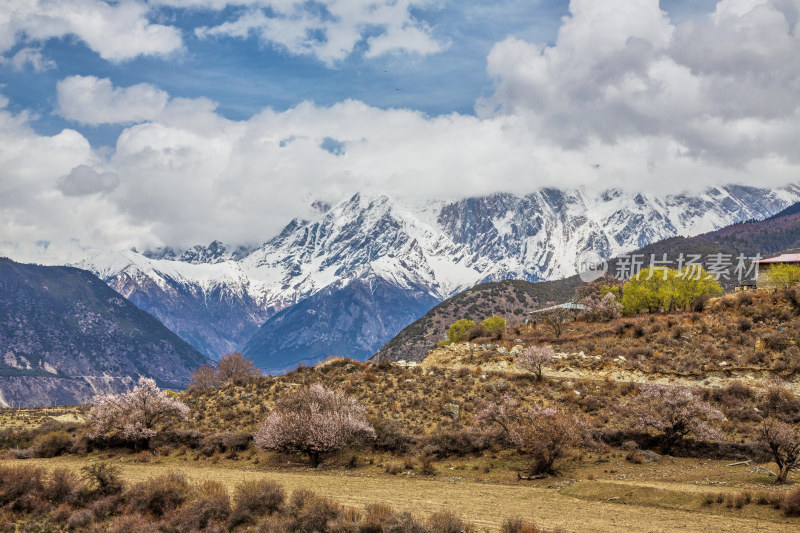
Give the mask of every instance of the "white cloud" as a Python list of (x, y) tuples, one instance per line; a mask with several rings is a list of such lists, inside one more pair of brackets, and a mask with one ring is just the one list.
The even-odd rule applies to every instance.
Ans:
[(68, 119), (85, 124), (94, 125), (116, 123), (140, 122), (156, 118), (165, 108), (169, 99), (168, 94), (149, 84), (139, 84), (124, 88), (115, 88), (109, 79), (100, 79), (93, 76), (71, 76), (57, 83), (58, 113)]
[(54, 241), (46, 253), (68, 255), (55, 244), (72, 242), (100, 247), (186, 246), (219, 238), (232, 244), (264, 242), (291, 218), (307, 213), (309, 199), (335, 202), (357, 191), (403, 196), (454, 198), (503, 191), (525, 193), (543, 186), (621, 187), (669, 193), (732, 182), (769, 186), (800, 180), (800, 73), (796, 1), (721, 1), (716, 12), (703, 20), (674, 26), (653, 0), (575, 0), (554, 45), (544, 46), (510, 38), (496, 45), (488, 58), (488, 70), (496, 81), (496, 93), (481, 104), (479, 116), (455, 114), (433, 117), (411, 110), (375, 108), (354, 100), (323, 107), (307, 102), (284, 111), (266, 110), (244, 121), (224, 119), (210, 100), (173, 98), (151, 85), (117, 88), (107, 79), (68, 77), (58, 88), (62, 114), (86, 123), (137, 122), (123, 130), (112, 153), (102, 157), (92, 151), (84, 138), (70, 129), (54, 137), (37, 136), (27, 125), (27, 116), (0, 111), (0, 242), (0, 254), (19, 243), (35, 243), (13, 255), (37, 257), (36, 240)]
[(75, 35), (104, 59), (114, 62), (129, 60), (141, 55), (152, 55), (163, 56), (182, 50), (182, 38), (179, 30), (174, 27), (151, 23), (147, 17), (150, 7), (142, 2), (131, 0), (109, 3), (102, 0), (4, 0), (0, 5), (0, 54), (8, 52), (19, 42), (43, 42), (49, 39)]
[[(252, 7), (237, 19), (212, 27), (197, 28), (196, 33), (202, 38), (218, 36), (244, 38), (254, 34), (264, 41), (277, 45), (296, 55), (312, 55), (329, 65), (348, 57), (362, 41), (366, 41), (365, 55), (370, 58), (389, 53), (412, 53), (426, 55), (441, 51), (446, 45), (433, 37), (431, 29), (423, 22), (413, 16), (412, 9), (428, 7), (438, 3), (433, 0), (319, 0), (312, 3), (301, 0), (264, 0), (256, 2), (234, 1), (229, 4), (248, 4)], [(203, 4), (202, 0), (186, 2), (178, 0), (166, 0), (170, 3), (193, 4)], [(210, 5), (219, 5), (219, 1), (211, 0)]]
[(26, 65), (30, 65), (35, 72), (40, 72), (51, 69), (55, 67), (55, 63), (51, 60), (43, 56), (41, 49), (27, 47), (19, 50), (9, 59), (0, 56), (0, 63), (9, 63), (15, 70), (19, 71), (24, 69)]
[(722, 0), (708, 18), (673, 26), (654, 0), (573, 0), (554, 46), (541, 46), (510, 38), (494, 46), (488, 61), (488, 71), (496, 80), (497, 89), (493, 97), (480, 104), (484, 117), (496, 112), (525, 117), (526, 122), (542, 137), (568, 148), (578, 149), (598, 140), (611, 145), (642, 136), (653, 139), (668, 138), (687, 156), (740, 166), (758, 158), (775, 157), (797, 162), (800, 156), (790, 141), (798, 139), (800, 92), (800, 33), (796, 31), (799, 0)]
[(98, 193), (107, 193), (112, 191), (119, 185), (120, 179), (114, 172), (99, 172), (94, 168), (87, 165), (79, 165), (71, 170), (70, 173), (60, 178), (57, 183), (57, 187), (61, 192), (67, 196), (81, 196)]

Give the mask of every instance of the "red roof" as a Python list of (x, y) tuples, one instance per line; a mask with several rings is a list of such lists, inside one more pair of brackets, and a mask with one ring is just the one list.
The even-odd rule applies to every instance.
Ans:
[(768, 263), (800, 263), (800, 253), (794, 253), (792, 254), (782, 254), (778, 256), (757, 261), (757, 262), (761, 264)]

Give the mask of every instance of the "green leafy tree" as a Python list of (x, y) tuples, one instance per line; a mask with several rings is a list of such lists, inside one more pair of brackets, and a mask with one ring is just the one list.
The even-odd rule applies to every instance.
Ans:
[(621, 303), (625, 314), (633, 314), (641, 312), (670, 312), (688, 307), (699, 300), (722, 294), (722, 288), (718, 281), (709, 276), (706, 271), (701, 268), (697, 270), (682, 273), (674, 269), (644, 269), (635, 277), (624, 284)]
[(454, 323), (448, 328), (446, 345), (462, 341), (466, 338), (467, 332), (475, 325), (474, 321), (464, 318), (462, 318)]
[(770, 267), (768, 274), (771, 283), (776, 286), (781, 287), (788, 287), (796, 285), (800, 282), (800, 265), (797, 265), (785, 263), (779, 263)]
[(506, 319), (498, 315), (494, 315), (483, 320), (481, 324), (491, 333), (496, 333), (502, 331), (506, 326)]

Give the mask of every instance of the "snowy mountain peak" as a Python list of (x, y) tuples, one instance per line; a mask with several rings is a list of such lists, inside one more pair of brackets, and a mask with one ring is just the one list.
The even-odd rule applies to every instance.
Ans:
[[(592, 194), (582, 189), (542, 189), (523, 196), (502, 193), (450, 202), (440, 201), (411, 202), (394, 200), (384, 195), (357, 194), (329, 208), (321, 209), (309, 220), (294, 219), (278, 234), (256, 249), (232, 249), (217, 241), (181, 252), (101, 254), (77, 265), (94, 271), (118, 290), (212, 357), (241, 346), (264, 321), (324, 290), (342, 290), (355, 281), (380, 278), (382, 287), (420, 296), (418, 301), (441, 300), (480, 281), (513, 278), (535, 281), (574, 275), (577, 256), (590, 249), (604, 257), (611, 257), (668, 237), (697, 235), (740, 221), (766, 217), (800, 200), (800, 187), (794, 184), (774, 191), (743, 186), (714, 187), (698, 195), (683, 194), (660, 196), (611, 189)], [(221, 323), (238, 323), (236, 334), (224, 332)]]

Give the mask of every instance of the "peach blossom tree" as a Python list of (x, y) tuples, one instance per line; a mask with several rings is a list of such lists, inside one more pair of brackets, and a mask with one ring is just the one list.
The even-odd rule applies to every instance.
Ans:
[(642, 386), (639, 393), (622, 406), (621, 411), (624, 418), (630, 423), (632, 428), (641, 431), (654, 430), (663, 434), (663, 450), (668, 454), (679, 441), (690, 434), (702, 439), (720, 438), (720, 432), (713, 427), (713, 423), (724, 419), (724, 415), (688, 388), (670, 385), (648, 384)]
[(574, 416), (552, 407), (542, 407), (537, 404), (530, 408), (520, 408), (518, 401), (507, 395), (500, 404), (488, 404), (478, 413), (477, 420), (481, 422), (496, 423), (502, 428), (506, 436), (521, 454), (528, 456), (531, 460), (530, 473), (536, 476), (558, 475), (554, 462), (562, 457), (573, 447), (586, 440), (584, 424)]
[(535, 374), (537, 380), (541, 380), (543, 376), (543, 367), (551, 363), (555, 357), (555, 352), (551, 346), (547, 345), (542, 346), (534, 345), (524, 350), (517, 358), (516, 365), (521, 368), (529, 371)]
[(189, 407), (180, 401), (169, 396), (166, 392), (159, 389), (153, 379), (140, 377), (137, 386), (127, 392), (119, 394), (103, 394), (93, 397), (93, 407), (88, 416), (88, 422), (91, 428), (90, 434), (91, 438), (106, 439), (114, 438), (134, 443), (138, 449), (143, 443), (149, 447), (150, 439), (157, 434), (157, 428), (171, 421), (188, 419)]
[(366, 420), (364, 407), (354, 399), (340, 392), (329, 389), (317, 383), (307, 388), (289, 394), (278, 401), (276, 407), (261, 424), (254, 436), (254, 443), (260, 448), (271, 449), (287, 453), (300, 453), (308, 455), (311, 464), (314, 468), (319, 465), (323, 455), (359, 443), (366, 439), (374, 439), (376, 435), (374, 429)]

